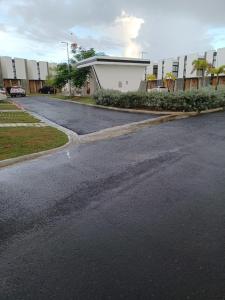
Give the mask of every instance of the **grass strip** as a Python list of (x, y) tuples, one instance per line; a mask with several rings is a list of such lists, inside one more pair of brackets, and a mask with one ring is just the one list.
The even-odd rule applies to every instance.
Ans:
[(7, 101), (0, 101), (0, 110), (19, 110), (17, 106)]
[(90, 97), (72, 96), (74, 97), (59, 95), (48, 95), (52, 98), (60, 99), (65, 100), (75, 101), (86, 104), (96, 104), (95, 100)]
[(0, 128), (0, 160), (12, 158), (28, 154), (35, 153), (55, 148), (62, 146), (68, 142), (68, 138), (66, 134), (56, 129), (51, 127), (35, 128), (25, 128), (17, 127), (15, 128)]
[(40, 121), (29, 114), (25, 112), (17, 111), (19, 112), (0, 112), (0, 121), (1, 125), (3, 123), (39, 123)]

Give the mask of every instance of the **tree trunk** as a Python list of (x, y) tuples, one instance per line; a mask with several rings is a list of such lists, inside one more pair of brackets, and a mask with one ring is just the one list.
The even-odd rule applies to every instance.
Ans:
[(220, 77), (219, 79), (219, 74), (217, 77), (216, 87), (215, 90), (218, 90), (219, 83)]
[(186, 79), (187, 78), (183, 77), (183, 91), (185, 91), (186, 87)]
[(197, 77), (197, 90), (199, 90), (199, 77)]

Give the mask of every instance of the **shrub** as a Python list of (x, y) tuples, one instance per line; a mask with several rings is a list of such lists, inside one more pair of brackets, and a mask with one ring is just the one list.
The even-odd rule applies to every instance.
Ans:
[(206, 89), (196, 90), (185, 92), (172, 92), (168, 93), (152, 92), (131, 92), (123, 93), (119, 91), (111, 90), (100, 90), (95, 93), (93, 97), (98, 105), (121, 107), (122, 108), (147, 108), (152, 110), (163, 111), (183, 111), (187, 112), (194, 111), (199, 111), (221, 107), (225, 107), (225, 89), (220, 89), (217, 91), (207, 88)]

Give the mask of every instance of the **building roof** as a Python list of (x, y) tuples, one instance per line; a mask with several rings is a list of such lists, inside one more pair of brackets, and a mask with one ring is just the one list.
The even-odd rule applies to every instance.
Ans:
[(147, 66), (150, 64), (150, 60), (148, 59), (130, 58), (122, 57), (102, 56), (95, 56), (78, 62), (76, 65), (78, 68), (82, 68), (98, 64), (110, 65), (132, 65)]

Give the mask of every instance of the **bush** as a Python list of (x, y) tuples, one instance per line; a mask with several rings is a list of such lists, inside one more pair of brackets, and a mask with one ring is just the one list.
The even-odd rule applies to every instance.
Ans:
[(225, 89), (220, 89), (216, 91), (212, 89), (203, 89), (199, 90), (195, 90), (186, 92), (172, 92), (168, 93), (152, 92), (131, 92), (123, 93), (119, 91), (111, 90), (100, 90), (95, 93), (93, 97), (98, 105), (121, 107), (122, 108), (147, 108), (152, 110), (163, 111), (183, 111), (187, 112), (194, 111), (199, 111), (216, 108), (223, 107), (225, 108)]

